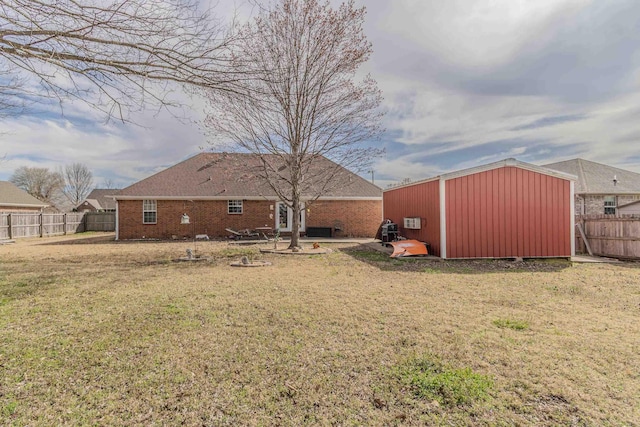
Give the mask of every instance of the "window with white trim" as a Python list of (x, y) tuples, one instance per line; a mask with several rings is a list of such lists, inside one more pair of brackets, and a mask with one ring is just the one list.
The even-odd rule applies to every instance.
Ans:
[(157, 223), (157, 200), (143, 200), (143, 224), (153, 224)]
[(616, 213), (617, 205), (616, 200), (616, 196), (605, 196), (604, 199), (604, 214), (607, 215), (615, 215)]
[(229, 200), (228, 203), (228, 214), (242, 214), (243, 212), (243, 201), (241, 200)]

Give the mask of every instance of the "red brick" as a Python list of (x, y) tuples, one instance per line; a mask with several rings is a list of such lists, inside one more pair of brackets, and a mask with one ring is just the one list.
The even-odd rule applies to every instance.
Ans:
[[(119, 200), (118, 205), (118, 215), (119, 239), (138, 239), (142, 238), (169, 239), (173, 236), (191, 238), (196, 234), (206, 234), (212, 238), (223, 237), (229, 234), (224, 228), (240, 229), (275, 226), (275, 201), (243, 201), (243, 214), (227, 214), (227, 200), (207, 201), (181, 201), (157, 200), (157, 224), (143, 224), (142, 200)], [(329, 227), (342, 229), (336, 233), (336, 237), (374, 237), (382, 218), (382, 200), (353, 201), (324, 201), (318, 200), (308, 206), (306, 214), (306, 227)], [(187, 213), (190, 218), (190, 225), (181, 224), (182, 213)]]

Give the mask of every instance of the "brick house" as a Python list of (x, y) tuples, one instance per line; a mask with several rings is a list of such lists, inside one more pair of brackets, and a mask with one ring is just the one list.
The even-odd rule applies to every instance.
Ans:
[(634, 203), (640, 200), (640, 174), (626, 170), (586, 160), (582, 159), (573, 159), (566, 161), (543, 165), (547, 168), (575, 175), (578, 179), (575, 185), (575, 214), (580, 215), (614, 215), (626, 213), (623, 207)]
[(95, 188), (87, 196), (79, 205), (75, 207), (75, 210), (79, 212), (115, 212), (116, 206), (113, 196), (120, 191), (117, 189), (99, 189)]
[[(164, 239), (190, 237), (200, 234), (205, 234), (212, 238), (230, 235), (226, 228), (238, 230), (262, 227), (277, 229), (284, 234), (291, 231), (292, 211), (280, 201), (268, 184), (255, 173), (260, 164), (260, 158), (252, 154), (234, 153), (201, 153), (119, 191), (115, 196), (117, 217), (116, 239), (140, 239), (149, 238)], [(382, 190), (361, 177), (341, 167), (322, 156), (312, 166), (319, 171), (331, 171), (339, 176), (338, 183), (325, 191), (315, 201), (306, 197), (304, 209), (301, 214), (301, 232), (312, 229), (329, 230), (334, 237), (374, 237), (382, 219)], [(189, 225), (181, 224), (181, 217), (185, 212), (190, 218)]]
[(40, 212), (49, 205), (32, 196), (9, 181), (0, 181), (0, 212)]

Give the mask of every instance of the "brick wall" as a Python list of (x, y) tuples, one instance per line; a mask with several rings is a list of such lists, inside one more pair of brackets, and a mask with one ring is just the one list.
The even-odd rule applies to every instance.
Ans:
[(367, 237), (374, 238), (378, 228), (382, 221), (382, 200), (366, 201), (327, 201), (317, 200), (307, 207), (306, 227), (329, 227), (340, 229), (334, 233), (334, 237)]
[(81, 204), (83, 205), (77, 206), (77, 211), (80, 212), (96, 212), (97, 210), (95, 207), (88, 202), (85, 201), (85, 202)]
[[(605, 195), (592, 195), (580, 196), (576, 195), (575, 209), (577, 215), (585, 214), (586, 215), (604, 215), (604, 203)], [(616, 195), (617, 206), (621, 206), (635, 201), (640, 200), (640, 195)], [(584, 202), (584, 211), (582, 206)]]
[[(256, 201), (244, 200), (243, 205), (243, 214), (227, 214), (227, 201), (157, 201), (157, 224), (142, 224), (142, 200), (120, 200), (118, 204), (119, 238), (124, 240), (145, 238), (170, 239), (174, 236), (181, 238), (191, 238), (196, 234), (206, 234), (212, 238), (223, 237), (229, 234), (224, 228), (240, 229), (275, 226), (275, 201)], [(342, 230), (335, 236), (374, 237), (382, 217), (382, 201), (316, 201), (307, 208), (306, 226), (322, 226), (338, 227)], [(180, 224), (182, 213), (187, 213), (190, 218), (190, 225)]]

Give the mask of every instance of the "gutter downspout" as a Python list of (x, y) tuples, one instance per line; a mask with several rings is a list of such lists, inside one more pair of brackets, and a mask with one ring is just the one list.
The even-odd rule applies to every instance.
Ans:
[(570, 253), (572, 257), (575, 256), (575, 237), (576, 239), (575, 232), (575, 198), (574, 194), (575, 190), (575, 182), (570, 180), (570, 240), (571, 246)]
[(447, 239), (446, 232), (446, 207), (445, 180), (442, 178), (440, 178), (439, 187), (440, 221), (440, 249), (441, 253), (440, 257), (443, 259), (447, 259), (447, 247), (446, 243)]
[(115, 239), (116, 241), (119, 240), (119, 204), (117, 198), (115, 201), (116, 205), (115, 220)]

